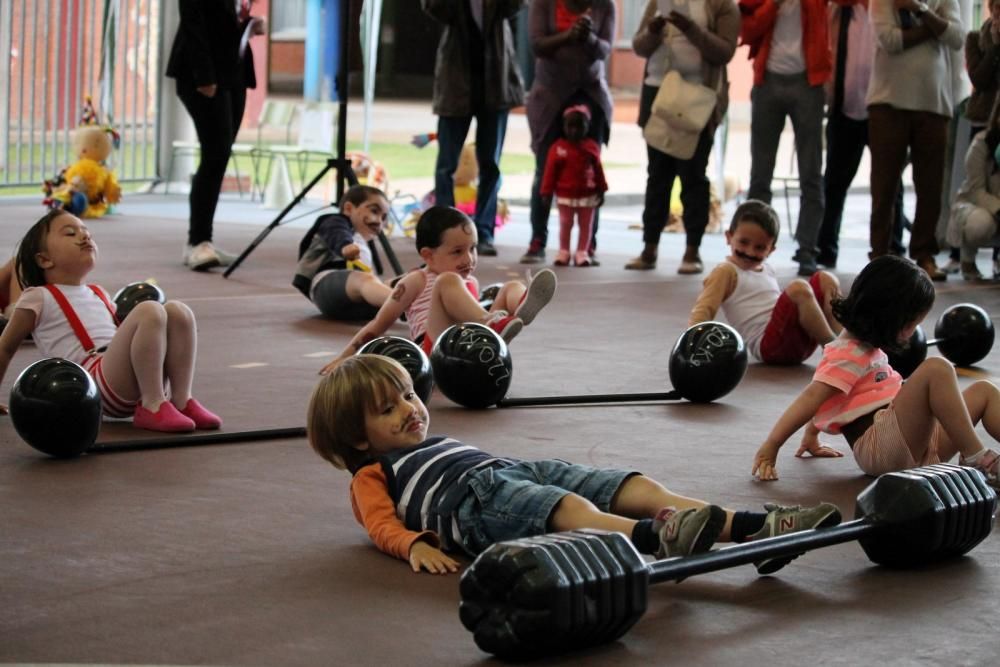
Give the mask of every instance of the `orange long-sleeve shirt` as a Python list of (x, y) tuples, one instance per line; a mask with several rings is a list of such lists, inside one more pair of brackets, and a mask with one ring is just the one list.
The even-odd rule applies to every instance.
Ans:
[(417, 532), (407, 529), (402, 521), (396, 514), (396, 508), (388, 490), (387, 478), (380, 464), (374, 463), (361, 468), (354, 476), (350, 488), (352, 506), (356, 520), (363, 526), (378, 549), (388, 554), (403, 560), (409, 560), (410, 550), (415, 541), (424, 541), (436, 547), (440, 547), (440, 539), (434, 531)]

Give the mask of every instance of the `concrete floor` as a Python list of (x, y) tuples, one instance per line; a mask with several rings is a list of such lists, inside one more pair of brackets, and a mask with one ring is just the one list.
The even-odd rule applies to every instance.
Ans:
[[(336, 664), (475, 664), (488, 661), (457, 620), (458, 578), (412, 574), (405, 564), (378, 553), (350, 513), (347, 476), (319, 459), (302, 438), (222, 446), (153, 450), (52, 461), (20, 442), (7, 418), (0, 423), (0, 662), (33, 663), (299, 665)], [(614, 644), (543, 661), (547, 664), (832, 665), (996, 664), (996, 599), (1000, 590), (1000, 537), (995, 532), (965, 558), (917, 570), (896, 571), (873, 566), (854, 543), (809, 552), (771, 578), (742, 567), (653, 588), (646, 617)], [(602, 466), (635, 467), (677, 491), (736, 508), (757, 508), (764, 502), (796, 503), (835, 502), (850, 518), (856, 495), (869, 483), (849, 457), (832, 460), (795, 459), (786, 446), (779, 461), (781, 481), (765, 484), (749, 478), (752, 455), (770, 425), (811, 376), (815, 358), (795, 369), (752, 365), (740, 386), (715, 404), (634, 404), (469, 412), (436, 393), (431, 400), (431, 432), (449, 434), (496, 453), (523, 458), (555, 457)], [(102, 250), (93, 278), (113, 290), (130, 281), (154, 277), (169, 297), (188, 302), (198, 316), (200, 345), (196, 395), (225, 418), (227, 431), (301, 426), (317, 369), (349, 340), (357, 325), (323, 320), (290, 285), (298, 239), (311, 217), (276, 229), (229, 279), (186, 271), (179, 263), (186, 225), (184, 197), (132, 196), (113, 217), (89, 223)], [(665, 234), (659, 270), (638, 274), (620, 268), (641, 246), (635, 207), (611, 207), (602, 213), (600, 268), (560, 270), (557, 298), (511, 346), (516, 365), (510, 396), (666, 390), (668, 354), (700, 286), (700, 278), (675, 274), (684, 239)], [(276, 213), (227, 197), (220, 210), (215, 239), (230, 251), (243, 249)], [(524, 274), (516, 261), (529, 238), (525, 211), (515, 208), (515, 220), (497, 234), (500, 257), (480, 260), (482, 283)], [(1000, 295), (993, 285), (951, 280), (940, 287), (931, 322), (950, 304), (971, 301), (997, 313)], [(42, 213), (36, 201), (5, 201), (0, 247), (12, 247), (23, 229)], [(863, 263), (868, 242), (847, 223), (840, 277), (846, 286)], [(1000, 352), (994, 350), (975, 370), (962, 372), (961, 382), (1000, 374)], [(17, 353), (0, 389), (4, 397), (17, 373), (38, 356), (28, 344)], [(773, 258), (782, 282), (793, 278), (792, 243), (785, 241)], [(721, 234), (704, 241), (704, 260), (711, 266), (726, 254)], [(392, 244), (405, 267), (416, 264), (411, 240), (395, 236)], [(137, 436), (127, 424), (105, 424), (101, 441)], [(851, 198), (852, 218), (863, 219), (864, 200)]]

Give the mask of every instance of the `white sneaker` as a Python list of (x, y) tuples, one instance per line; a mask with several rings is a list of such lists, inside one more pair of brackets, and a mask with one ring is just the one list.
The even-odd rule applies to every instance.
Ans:
[(942, 271), (947, 274), (958, 274), (961, 270), (961, 262), (957, 260), (950, 258), (948, 262), (943, 266), (941, 268)]
[(214, 249), (219, 259), (219, 267), (227, 267), (233, 264), (239, 256), (228, 252), (216, 247)]
[(221, 265), (220, 257), (211, 242), (206, 241), (193, 246), (186, 246), (183, 258), (184, 265), (195, 271), (204, 271)]

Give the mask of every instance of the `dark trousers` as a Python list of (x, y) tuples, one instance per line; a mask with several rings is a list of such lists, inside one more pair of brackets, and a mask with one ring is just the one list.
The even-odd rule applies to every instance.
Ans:
[(471, 116), (438, 117), (438, 153), (435, 171), (435, 204), (454, 207), (454, 174), (473, 118), (476, 119), (475, 149), (479, 170), (479, 178), (474, 222), (476, 226), (480, 243), (493, 243), (498, 194), (501, 182), (501, 176), (499, 164), (504, 143), (509, 110), (480, 111)]
[(900, 186), (900, 178), (906, 162), (907, 148), (910, 152), (914, 184), (917, 200), (909, 250), (910, 257), (917, 260), (933, 257), (938, 251), (935, 230), (940, 211), (943, 182), (943, 157), (946, 148), (948, 118), (934, 113), (902, 110), (886, 105), (874, 105), (869, 108), (869, 139), (872, 158), (871, 181), (872, 212), (870, 223), (871, 258), (888, 254)]
[(707, 164), (713, 143), (714, 136), (713, 127), (707, 127), (701, 131), (693, 157), (686, 160), (669, 155), (647, 145), (647, 178), (643, 216), (643, 241), (647, 244), (658, 245), (669, 216), (670, 199), (675, 177), (679, 177), (681, 182), (681, 202), (683, 206), (683, 217), (687, 245), (698, 249), (708, 223), (710, 200), (710, 187), (706, 172)]
[[(530, 209), (530, 218), (532, 229), (532, 244), (538, 244), (543, 250), (547, 242), (549, 217), (552, 205), (546, 206), (540, 193), (540, 189), (549, 148), (562, 134), (562, 115), (553, 123), (546, 135), (542, 140), (535, 154), (536, 166), (531, 190)], [(591, 112), (591, 120), (587, 136), (601, 144), (606, 143), (608, 135), (608, 122), (599, 106), (590, 102), (586, 95), (577, 93), (567, 101), (563, 108), (582, 103), (587, 105)], [(596, 237), (598, 229), (600, 208), (596, 208), (593, 215), (591, 251), (596, 249)]]
[(220, 89), (210, 98), (196, 91), (178, 91), (178, 95), (193, 121), (200, 146), (200, 162), (192, 180), (189, 202), (190, 211), (189, 220), (188, 243), (193, 245), (212, 240), (214, 216), (231, 151), (242, 120), (246, 99), (246, 89), (239, 88), (231, 90)]

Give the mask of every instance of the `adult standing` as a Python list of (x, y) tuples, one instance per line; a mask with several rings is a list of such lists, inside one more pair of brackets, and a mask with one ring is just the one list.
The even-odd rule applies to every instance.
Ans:
[(445, 26), (437, 50), (433, 96), (433, 110), (438, 116), (438, 153), (435, 171), (435, 200), (438, 205), (454, 206), (454, 173), (473, 118), (476, 119), (476, 157), (480, 168), (474, 221), (478, 232), (478, 254), (495, 257), (494, 235), (497, 200), (501, 179), (499, 164), (505, 138), (509, 109), (523, 104), (524, 95), (522, 78), (517, 65), (513, 36), (508, 20), (525, 6), (527, 0), (421, 0), (423, 11)]
[[(989, 0), (989, 16), (978, 30), (972, 30), (967, 34), (965, 44), (965, 64), (973, 89), (966, 108), (966, 116), (971, 126), (970, 138), (974, 138), (977, 133), (985, 129), (1000, 89), (1000, 0)], [(993, 279), (1000, 279), (1000, 248), (993, 248)], [(953, 248), (952, 260), (960, 259)]]
[(708, 222), (710, 203), (710, 188), (706, 170), (716, 128), (726, 112), (728, 104), (728, 83), (725, 66), (734, 55), (742, 19), (734, 0), (677, 0), (668, 16), (658, 14), (658, 0), (649, 0), (633, 41), (633, 51), (647, 59), (639, 109), (639, 125), (645, 128), (658, 90), (668, 72), (677, 71), (686, 82), (702, 85), (717, 91), (717, 102), (711, 118), (698, 136), (692, 155), (685, 157), (664, 152), (647, 144), (647, 178), (643, 216), (643, 252), (625, 265), (626, 269), (645, 270), (655, 268), (660, 237), (669, 216), (669, 199), (675, 177), (680, 176), (686, 238), (686, 249), (678, 270), (679, 274), (696, 274), (704, 271), (699, 249)]
[(754, 83), (751, 93), (751, 171), (748, 198), (770, 202), (772, 197), (771, 185), (778, 148), (786, 117), (792, 120), (801, 192), (800, 206), (795, 235), (798, 246), (795, 258), (799, 265), (799, 276), (809, 276), (816, 272), (816, 244), (824, 206), (822, 178), (822, 124), (825, 98), (824, 87), (832, 72), (832, 61), (828, 35), (826, 0), (741, 0), (740, 6), (743, 17), (741, 42), (749, 45), (753, 59)]
[(166, 75), (176, 80), (177, 94), (193, 120), (200, 146), (200, 161), (191, 183), (188, 241), (183, 254), (183, 263), (196, 272), (230, 264), (234, 257), (215, 248), (212, 242), (214, 217), (226, 169), (244, 112), (247, 88), (256, 88), (256, 82), (252, 52), (247, 42), (250, 36), (264, 33), (264, 20), (249, 14), (252, 2), (248, 0), (178, 0), (180, 20), (167, 65)]
[(871, 0), (871, 15), (876, 37), (876, 50), (868, 96), (872, 210), (870, 225), (871, 258), (888, 254), (897, 190), (909, 148), (916, 198), (916, 207), (909, 249), (910, 256), (935, 281), (944, 281), (947, 275), (938, 268), (935, 259), (938, 249), (934, 231), (940, 214), (948, 125), (954, 106), (951, 68), (947, 51), (962, 49), (964, 37), (956, 0)]
[[(571, 105), (586, 104), (591, 111), (591, 122), (588, 135), (600, 144), (608, 144), (613, 105), (606, 74), (606, 62), (610, 54), (615, 26), (615, 4), (610, 0), (533, 0), (530, 7), (529, 20), (529, 39), (535, 55), (535, 76), (527, 100), (527, 116), (536, 166), (531, 194), (530, 216), (532, 228), (532, 237), (527, 251), (521, 258), (521, 263), (532, 264), (544, 261), (550, 209), (539, 193), (548, 151), (552, 143), (560, 136), (562, 110)], [(595, 213), (593, 235), (597, 232), (598, 221)]]

